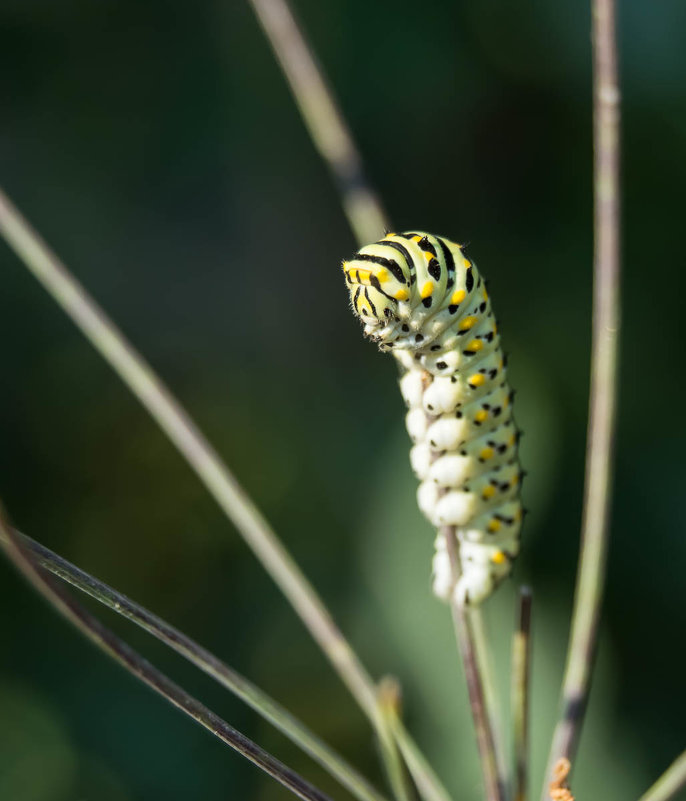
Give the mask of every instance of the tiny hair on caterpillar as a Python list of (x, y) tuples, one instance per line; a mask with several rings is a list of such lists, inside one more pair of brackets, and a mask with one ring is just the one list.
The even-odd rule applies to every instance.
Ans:
[(458, 545), (459, 576), (455, 583), (444, 536), (439, 530), (433, 562), (433, 591), (441, 599), (476, 605), (485, 600), (508, 574), (519, 549), (523, 512), (520, 499), (520, 487), (523, 475), (518, 458), (518, 434), (512, 415), (512, 392), (509, 386), (496, 323), (484, 281), (473, 261), (464, 255), (464, 247), (444, 238), (419, 231), (387, 234), (383, 239), (360, 249), (343, 267), (353, 310), (364, 325), (364, 334), (383, 350), (392, 352), (400, 367), (400, 389), (407, 408), (406, 426), (413, 444), (410, 453), (411, 466), (420, 482), (417, 494), (419, 508), (435, 527), (454, 526)]

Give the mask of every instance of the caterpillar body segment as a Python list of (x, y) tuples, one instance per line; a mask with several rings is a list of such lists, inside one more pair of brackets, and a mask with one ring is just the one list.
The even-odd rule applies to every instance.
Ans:
[(519, 547), (522, 512), (519, 494), (522, 476), (517, 453), (518, 437), (512, 415), (512, 393), (509, 387), (496, 324), (486, 286), (477, 269), (458, 244), (424, 232), (409, 232), (401, 234), (387, 234), (381, 241), (364, 247), (343, 265), (353, 310), (363, 323), (365, 335), (377, 343), (381, 350), (393, 352), (401, 370), (400, 389), (407, 408), (406, 426), (413, 443), (410, 453), (411, 466), (420, 482), (417, 496), (420, 509), (435, 527), (454, 526), (457, 534), (460, 575), (454, 587), (445, 540), (439, 532), (433, 564), (433, 592), (447, 600), (454, 594), (460, 602), (479, 604), (510, 572)]

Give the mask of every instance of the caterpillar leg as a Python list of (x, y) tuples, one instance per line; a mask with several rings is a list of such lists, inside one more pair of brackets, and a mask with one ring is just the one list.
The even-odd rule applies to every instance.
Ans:
[[(461, 541), (459, 551), (462, 572), (456, 583), (453, 582), (452, 569), (444, 535), (440, 532), (435, 539), (435, 551), (432, 563), (432, 587), (434, 595), (447, 602), (454, 600), (461, 604), (470, 605), (478, 605), (490, 595), (498, 584), (511, 572), (511, 557), (498, 547), (476, 543)], [(516, 542), (511, 542), (510, 547), (517, 548)]]

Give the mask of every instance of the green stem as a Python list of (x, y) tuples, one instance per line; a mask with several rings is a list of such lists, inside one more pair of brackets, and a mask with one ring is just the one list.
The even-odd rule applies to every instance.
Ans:
[(670, 766), (660, 778), (641, 796), (640, 801), (668, 801), (676, 795), (680, 790), (686, 786), (686, 751), (684, 751)]
[(617, 396), (617, 371), (620, 316), (620, 98), (618, 82), (614, 0), (592, 0), (594, 75), (594, 292), (590, 401), (581, 549), (568, 654), (562, 690), (562, 713), (554, 733), (542, 797), (545, 798), (553, 766), (561, 756), (574, 761), (586, 707), (597, 642), (599, 620), (604, 586), (609, 524)]
[(397, 714), (393, 714), (389, 720), (394, 735), (409, 771), (424, 801), (452, 801), (449, 794), (418, 747), (408, 735)]
[[(40, 566), (140, 627), (167, 645), (238, 697), (307, 753), (356, 797), (361, 801), (387, 801), (359, 773), (332, 749), (315, 735), (301, 722), (264, 692), (197, 643), (177, 629), (108, 585), (82, 570), (49, 549), (27, 536), (15, 531)], [(7, 542), (0, 531), (0, 543)]]
[(308, 801), (331, 801), (331, 799), (231, 726), (177, 685), (115, 635), (81, 605), (40, 571), (34, 562), (32, 555), (0, 514), (0, 545), (16, 567), (43, 597), (68, 620), (89, 640), (138, 679), (185, 713), (214, 735), (252, 762), (297, 796)]
[(288, 600), (371, 723), (380, 739), (386, 736), (386, 727), (378, 708), (375, 684), (335, 623), (321, 599), (258, 509), (189, 416), (151, 368), (126, 339), (100, 307), (21, 215), (4, 193), (0, 189), (0, 232), (28, 268), (130, 389), (190, 465)]

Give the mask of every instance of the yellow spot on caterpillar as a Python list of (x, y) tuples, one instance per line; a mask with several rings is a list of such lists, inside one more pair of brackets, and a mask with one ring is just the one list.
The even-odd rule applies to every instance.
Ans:
[(475, 415), (475, 420), (480, 423), (486, 421), (488, 418), (488, 413), (487, 411), (482, 409), (478, 411)]
[(417, 235), (411, 238), (411, 241), (418, 243), (421, 241), (421, 237)]
[(472, 387), (477, 387), (481, 386), (485, 383), (486, 379), (483, 374), (478, 373), (471, 376), (468, 380), (468, 384)]
[(409, 293), (407, 289), (401, 288), (395, 293), (394, 298), (401, 301), (406, 301), (409, 297)]
[(421, 298), (423, 299), (431, 296), (434, 290), (434, 284), (430, 281), (426, 281), (421, 290)]
[(465, 259), (463, 261), (463, 266), (466, 268), (464, 269), (468, 269), (472, 266), (469, 260)]
[[(491, 533), (495, 533), (499, 531), (501, 527), (501, 524), (499, 520), (493, 517), (489, 522), (487, 526), (487, 530)], [(496, 561), (494, 556), (492, 561)]]
[(390, 232), (385, 235), (384, 239), (388, 239), (396, 236), (396, 234)]
[(465, 349), (471, 351), (480, 351), (483, 347), (483, 343), (479, 340), (475, 339), (467, 344)]
[(512, 486), (516, 486), (519, 482), (519, 477), (520, 476), (516, 475), (511, 479), (511, 482)]
[(381, 283), (386, 283), (389, 279), (389, 273), (385, 268), (381, 268), (376, 274), (377, 280)]
[(484, 285), (483, 290), (483, 297), (484, 301), (487, 301), (489, 296), (486, 288)]
[(454, 292), (451, 297), (451, 305), (457, 305), (465, 299), (466, 293), (464, 289), (461, 289)]
[(514, 434), (509, 438), (508, 443), (509, 446), (513, 446), (516, 442), (516, 435)]
[(477, 321), (477, 316), (467, 316), (460, 322), (459, 329), (465, 331), (471, 329)]
[(494, 553), (491, 558), (492, 562), (498, 565), (504, 564), (507, 559), (506, 554), (502, 551), (499, 550)]
[(424, 255), (427, 261), (427, 262), (432, 260), (431, 259), (433, 258), (433, 254), (427, 251), (424, 251)]
[(487, 460), (493, 457), (494, 453), (493, 448), (489, 447), (485, 447), (480, 451), (479, 456), (480, 459)]
[(496, 489), (491, 485), (487, 485), (484, 489), (482, 493), (482, 499), (487, 500), (495, 495)]

